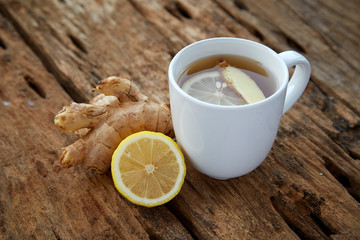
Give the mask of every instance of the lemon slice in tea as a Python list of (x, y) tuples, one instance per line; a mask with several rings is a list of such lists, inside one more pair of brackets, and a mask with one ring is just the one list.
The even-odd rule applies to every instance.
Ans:
[(186, 172), (186, 168), (183, 155), (175, 142), (165, 134), (146, 131), (142, 131), (131, 135), (124, 139), (115, 151), (112, 158), (111, 170), (115, 186), (120, 193), (131, 202), (142, 206), (151, 207), (157, 206), (168, 202), (178, 194), (183, 184)]
[(182, 89), (191, 96), (199, 100), (209, 103), (220, 105), (227, 105), (229, 106), (246, 104), (245, 100), (238, 94), (229, 86), (221, 75), (221, 73), (217, 71), (209, 71), (207, 72), (199, 73), (184, 82)]

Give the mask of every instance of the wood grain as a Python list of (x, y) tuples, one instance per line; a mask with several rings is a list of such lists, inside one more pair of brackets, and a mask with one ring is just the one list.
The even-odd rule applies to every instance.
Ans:
[[(359, 54), (359, 5), (356, 0), (346, 2), (317, 0), (313, 1), (184, 0), (178, 1), (153, 0), (87, 1), (82, 0), (20, 1), (5, 0), (0, 3), (0, 111), (0, 239), (267, 239), (360, 239), (360, 141)], [(133, 205), (124, 199), (113, 186), (110, 172), (100, 175), (79, 168), (61, 169), (58, 162), (61, 148), (75, 141), (76, 136), (61, 133), (53, 124), (54, 114), (70, 101), (87, 102), (93, 95), (91, 90), (99, 80), (111, 75), (122, 75), (131, 79), (154, 100), (168, 102), (167, 68), (171, 59), (181, 48), (194, 41), (217, 36), (241, 37), (264, 43), (279, 52), (291, 49), (298, 51), (310, 60), (313, 71), (309, 85), (301, 98), (288, 113), (283, 116), (278, 135), (269, 156), (260, 167), (246, 176), (226, 181), (213, 180), (199, 173), (189, 165), (185, 183), (179, 195), (166, 205), (149, 209)]]

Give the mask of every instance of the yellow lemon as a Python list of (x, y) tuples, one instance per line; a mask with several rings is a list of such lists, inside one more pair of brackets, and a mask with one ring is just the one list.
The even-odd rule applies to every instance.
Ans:
[(112, 158), (111, 169), (113, 180), (116, 188), (123, 196), (133, 203), (148, 207), (154, 207), (165, 203), (171, 200), (179, 193), (184, 181), (186, 172), (186, 168), (183, 155), (175, 142), (167, 136), (161, 133), (143, 131), (131, 135), (124, 139), (119, 145), (115, 151)]

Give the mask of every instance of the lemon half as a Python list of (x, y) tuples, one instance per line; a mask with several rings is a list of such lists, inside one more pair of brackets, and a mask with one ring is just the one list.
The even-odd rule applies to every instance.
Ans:
[(186, 172), (186, 168), (183, 155), (175, 142), (167, 136), (161, 133), (143, 131), (131, 135), (124, 139), (119, 145), (115, 151), (112, 158), (111, 169), (113, 180), (116, 188), (123, 196), (131, 202), (142, 206), (151, 207), (157, 206), (165, 203), (171, 200), (179, 193), (184, 181)]

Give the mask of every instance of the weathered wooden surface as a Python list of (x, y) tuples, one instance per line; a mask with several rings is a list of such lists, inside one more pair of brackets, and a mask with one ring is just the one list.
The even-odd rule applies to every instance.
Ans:
[[(132, 0), (87, 1), (83, 0), (23, 1), (1, 0), (0, 5), (0, 214), (0, 239), (299, 239), (360, 239), (360, 97), (359, 17), (360, 5), (357, 1), (318, 0), (314, 1), (237, 0), (219, 1), (214, 0), (150, 1)], [(92, 97), (91, 90), (100, 79), (112, 75), (123, 75), (135, 81), (141, 89), (155, 100), (168, 102), (167, 67), (173, 55), (183, 47), (194, 41), (214, 36), (236, 36), (262, 42), (279, 52), (290, 49), (298, 50), (310, 60), (313, 71), (311, 81), (302, 98), (283, 118), (278, 135), (272, 150), (265, 162), (257, 169), (246, 176), (226, 181), (213, 180), (201, 174), (188, 165), (186, 180), (180, 194), (167, 205), (150, 209), (135, 206), (123, 198), (113, 186), (110, 171), (101, 176), (77, 167), (71, 169), (61, 169), (58, 162), (61, 148), (73, 142), (77, 137), (61, 133), (53, 124), (53, 117), (62, 106), (73, 101), (86, 101)]]

